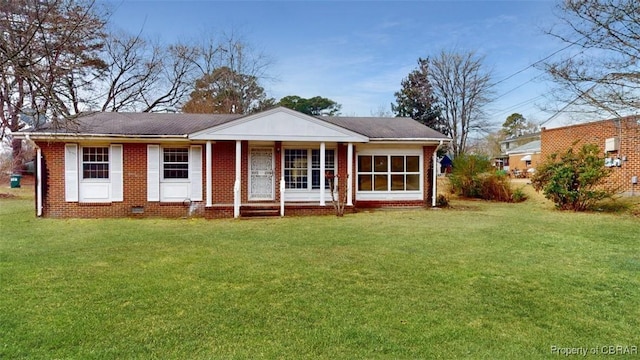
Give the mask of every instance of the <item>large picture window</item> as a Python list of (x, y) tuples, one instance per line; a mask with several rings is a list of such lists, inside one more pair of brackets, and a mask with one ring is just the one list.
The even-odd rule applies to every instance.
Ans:
[(109, 179), (109, 147), (82, 147), (82, 173), (83, 179)]
[(357, 181), (359, 191), (417, 191), (421, 190), (420, 177), (420, 156), (396, 155), (359, 155), (357, 161), (358, 168)]
[(189, 148), (163, 148), (163, 179), (189, 179)]
[[(284, 162), (284, 171), (285, 185), (286, 189), (298, 189), (303, 190), (320, 189), (320, 150), (316, 149), (285, 149)], [(325, 152), (325, 173), (333, 175), (336, 171), (335, 149), (327, 149)], [(329, 189), (329, 181), (325, 179), (324, 189)]]

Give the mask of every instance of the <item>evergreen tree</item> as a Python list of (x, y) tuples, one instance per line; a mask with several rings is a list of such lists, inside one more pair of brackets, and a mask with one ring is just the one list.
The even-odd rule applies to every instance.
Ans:
[(440, 116), (440, 111), (437, 105), (437, 100), (433, 94), (433, 90), (428, 78), (429, 59), (418, 58), (418, 67), (409, 74), (401, 83), (402, 89), (394, 94), (396, 98), (396, 104), (391, 105), (393, 113), (398, 117), (409, 117), (448, 136), (448, 130), (446, 124)]

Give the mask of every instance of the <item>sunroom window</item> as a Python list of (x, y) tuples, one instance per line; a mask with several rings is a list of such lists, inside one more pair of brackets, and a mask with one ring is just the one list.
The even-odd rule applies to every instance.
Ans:
[(358, 165), (357, 182), (359, 191), (418, 191), (421, 189), (420, 178), (420, 156), (396, 155), (360, 155), (358, 158)]

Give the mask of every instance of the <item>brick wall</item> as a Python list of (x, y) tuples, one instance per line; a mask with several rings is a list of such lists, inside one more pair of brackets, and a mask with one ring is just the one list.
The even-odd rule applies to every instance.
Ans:
[[(64, 142), (36, 142), (42, 150), (46, 168), (46, 178), (43, 202), (43, 216), (57, 218), (143, 217), (178, 217), (193, 216), (209, 218), (224, 218), (233, 217), (233, 190), (235, 178), (235, 141), (221, 141), (212, 144), (212, 198), (214, 207), (205, 208), (206, 194), (206, 153), (204, 143), (202, 161), (203, 201), (190, 204), (147, 202), (147, 144), (123, 143), (123, 178), (124, 186), (123, 201), (103, 204), (70, 202), (65, 202), (65, 185)], [(424, 199), (415, 201), (379, 201), (355, 202), (356, 178), (355, 174), (356, 154), (355, 147), (353, 152), (354, 176), (350, 179), (353, 189), (353, 199), (355, 207), (382, 207), (425, 206), (431, 203), (432, 157), (435, 146), (424, 146), (423, 151), (423, 167), (425, 171), (423, 178)], [(335, 213), (329, 197), (326, 206), (288, 204), (285, 211), (286, 215), (331, 214)], [(247, 202), (249, 143), (242, 141), (242, 202)], [(276, 201), (280, 201), (279, 184), (282, 170), (281, 157), (282, 144), (277, 142), (274, 149), (275, 163), (275, 179)], [(337, 148), (339, 179), (347, 179), (347, 144), (340, 143)], [(136, 207), (144, 210), (142, 214), (134, 214), (131, 210)], [(346, 188), (341, 180), (340, 195), (344, 196)], [(352, 208), (346, 211), (351, 212), (356, 209)]]
[(526, 162), (521, 160), (521, 159), (528, 154), (518, 154), (509, 156), (509, 167), (510, 171), (518, 170), (526, 172), (527, 169), (532, 168), (536, 168), (539, 163), (540, 163), (542, 158), (540, 153), (536, 153), (534, 154), (530, 154), (531, 158), (531, 165), (527, 168)]
[(613, 167), (607, 185), (623, 193), (637, 192), (640, 188), (631, 184), (631, 180), (634, 175), (640, 177), (640, 127), (634, 116), (620, 119), (606, 120), (587, 123), (551, 129), (542, 129), (541, 138), (541, 154), (543, 159), (554, 153), (563, 152), (572, 147), (576, 150), (585, 144), (596, 144), (605, 155), (605, 139), (619, 137), (620, 151), (610, 152), (604, 156), (622, 159), (620, 167)]

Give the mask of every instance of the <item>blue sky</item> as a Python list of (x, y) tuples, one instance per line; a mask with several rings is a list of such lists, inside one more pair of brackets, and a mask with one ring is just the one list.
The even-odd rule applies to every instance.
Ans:
[[(500, 81), (526, 68), (533, 63), (561, 49), (565, 45), (542, 32), (557, 21), (554, 15), (556, 2), (551, 0), (523, 1), (216, 1), (141, 1), (119, 0), (109, 2), (113, 7), (112, 25), (131, 32), (143, 31), (145, 35), (168, 42), (202, 38), (204, 32), (236, 31), (251, 45), (267, 54), (273, 61), (269, 73), (277, 79), (263, 84), (269, 95), (278, 99), (287, 95), (298, 95), (303, 97), (324, 96), (342, 104), (342, 115), (368, 116), (382, 108), (388, 110), (395, 99), (393, 93), (399, 90), (401, 80), (416, 67), (418, 57), (432, 56), (443, 50), (474, 51), (485, 57), (485, 65), (493, 72), (495, 81)], [(540, 71), (530, 68), (495, 86), (495, 93), (500, 98), (487, 109), (491, 120), (499, 126), (512, 112), (519, 112), (532, 121), (540, 122), (552, 115), (537, 108), (546, 101), (543, 96), (550, 89)]]

